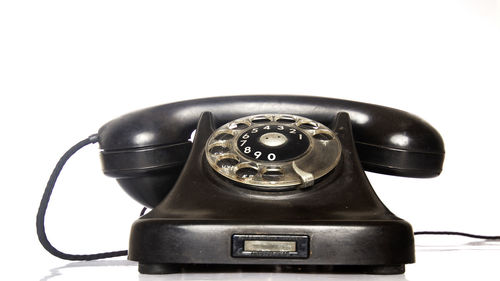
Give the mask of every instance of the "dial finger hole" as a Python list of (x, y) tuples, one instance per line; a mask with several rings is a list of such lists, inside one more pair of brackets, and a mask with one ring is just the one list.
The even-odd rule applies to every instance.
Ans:
[(216, 155), (228, 153), (230, 150), (229, 148), (224, 146), (216, 145), (209, 149), (209, 153)]
[(310, 130), (314, 130), (319, 128), (318, 124), (311, 122), (303, 122), (298, 125), (299, 128)]
[(231, 157), (226, 157), (218, 160), (216, 164), (217, 164), (218, 167), (223, 168), (230, 168), (238, 164), (240, 162), (236, 159)]
[(295, 123), (296, 119), (291, 116), (280, 116), (276, 121), (276, 122), (288, 124)]
[(258, 170), (256, 168), (248, 166), (244, 167), (242, 167), (237, 170), (236, 173), (237, 177), (241, 178), (242, 179), (251, 178), (257, 174), (258, 172)]
[(281, 179), (284, 175), (280, 168), (268, 168), (263, 172), (262, 177), (263, 179), (271, 181), (277, 181)]
[(256, 123), (257, 124), (271, 122), (271, 121), (268, 117), (264, 116), (258, 116), (252, 119), (252, 123)]
[(222, 133), (218, 134), (214, 139), (217, 140), (221, 140), (223, 141), (232, 139), (234, 136), (232, 134), (226, 133)]
[(324, 141), (328, 141), (333, 139), (333, 136), (329, 134), (323, 132), (319, 132), (321, 133), (318, 133), (314, 135), (313, 134), (313, 138)]
[(245, 129), (249, 127), (249, 124), (248, 124), (241, 122), (236, 122), (231, 124), (227, 127), (230, 129), (233, 130), (240, 130)]

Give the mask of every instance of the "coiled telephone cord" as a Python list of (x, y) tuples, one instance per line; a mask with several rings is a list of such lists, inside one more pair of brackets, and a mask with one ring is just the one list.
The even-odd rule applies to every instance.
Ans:
[[(116, 251), (91, 254), (70, 254), (62, 252), (54, 247), (48, 240), (45, 230), (45, 216), (51, 195), (58, 177), (65, 164), (70, 157), (79, 150), (87, 145), (98, 142), (98, 134), (94, 134), (79, 142), (72, 147), (60, 158), (53, 171), (47, 183), (43, 196), (41, 200), (36, 219), (36, 227), (39, 240), (43, 247), (51, 254), (62, 259), (76, 261), (88, 260), (93, 260), (124, 256), (128, 254), (127, 250)], [(500, 236), (492, 236), (478, 235), (460, 232), (444, 231), (422, 231), (418, 232), (415, 232), (414, 235), (456, 235), (488, 240), (496, 240), (500, 239)], [(141, 217), (147, 209), (145, 207), (141, 212)]]

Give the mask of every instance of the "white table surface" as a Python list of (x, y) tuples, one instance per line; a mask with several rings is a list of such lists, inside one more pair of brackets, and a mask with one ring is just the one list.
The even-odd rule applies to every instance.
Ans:
[[(410, 179), (367, 173), (379, 197), (392, 212), (411, 223), (415, 231), (436, 230), (460, 231), (488, 235), (500, 235), (499, 139), (500, 47), (500, 4), (493, 0), (435, 0), (407, 1), (387, 0), (331, 1), (272, 0), (130, 1), (125, 0), (47, 1), (0, 1), (0, 169), (1, 173), (0, 198), (0, 280), (322, 280), (500, 280), (500, 243), (456, 237), (416, 237), (416, 263), (408, 266), (405, 274), (392, 276), (321, 274), (257, 273), (197, 273), (150, 276), (138, 274), (136, 264), (122, 259), (87, 262), (69, 262), (52, 257), (38, 243), (35, 232), (35, 216), (45, 184), (56, 161), (73, 144), (96, 131), (105, 122), (131, 111), (159, 104), (204, 97), (239, 94), (301, 94), (361, 101), (402, 109), (422, 117), (440, 132), (445, 142), (446, 156), (442, 175), (432, 179)], [(97, 145), (93, 145), (81, 150), (69, 162), (58, 181), (47, 214), (47, 234), (56, 247), (68, 253), (92, 253), (126, 248), (131, 225), (142, 207), (127, 196), (113, 179), (102, 176)]]
[(265, 272), (184, 273), (166, 275), (145, 275), (137, 273), (137, 263), (118, 258), (114, 259), (83, 262), (73, 262), (57, 261), (52, 266), (45, 269), (38, 267), (38, 280), (51, 280), (142, 280), (146, 281), (163, 280), (289, 280), (403, 280), (500, 280), (500, 241), (488, 241), (460, 238), (439, 238), (429, 237), (418, 237), (416, 251), (417, 263), (408, 265), (405, 274), (399, 275), (336, 274), (322, 273), (287, 273)]

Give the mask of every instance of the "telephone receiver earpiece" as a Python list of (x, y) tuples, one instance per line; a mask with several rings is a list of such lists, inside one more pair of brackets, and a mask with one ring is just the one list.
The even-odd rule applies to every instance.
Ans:
[(161, 105), (133, 112), (110, 121), (100, 128), (98, 134), (103, 171), (107, 175), (115, 178), (124, 190), (137, 201), (148, 207), (154, 207), (166, 196), (174, 185), (190, 153), (192, 144), (188, 139), (196, 128), (198, 120), (203, 112), (212, 112), (216, 127), (247, 115), (277, 113), (303, 116), (324, 124), (331, 124), (332, 118), (342, 111), (348, 113), (351, 120), (356, 149), (363, 167), (367, 171), (398, 176), (424, 178), (440, 175), (444, 158), (444, 145), (440, 134), (430, 125), (418, 117), (404, 111), (382, 106), (338, 99), (304, 96), (262, 96), (233, 96), (197, 99)]

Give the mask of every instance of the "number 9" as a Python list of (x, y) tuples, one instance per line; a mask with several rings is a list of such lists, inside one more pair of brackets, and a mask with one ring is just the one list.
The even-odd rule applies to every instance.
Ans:
[(262, 152), (258, 151), (257, 150), (254, 154), (256, 160), (257, 159), (262, 155)]

